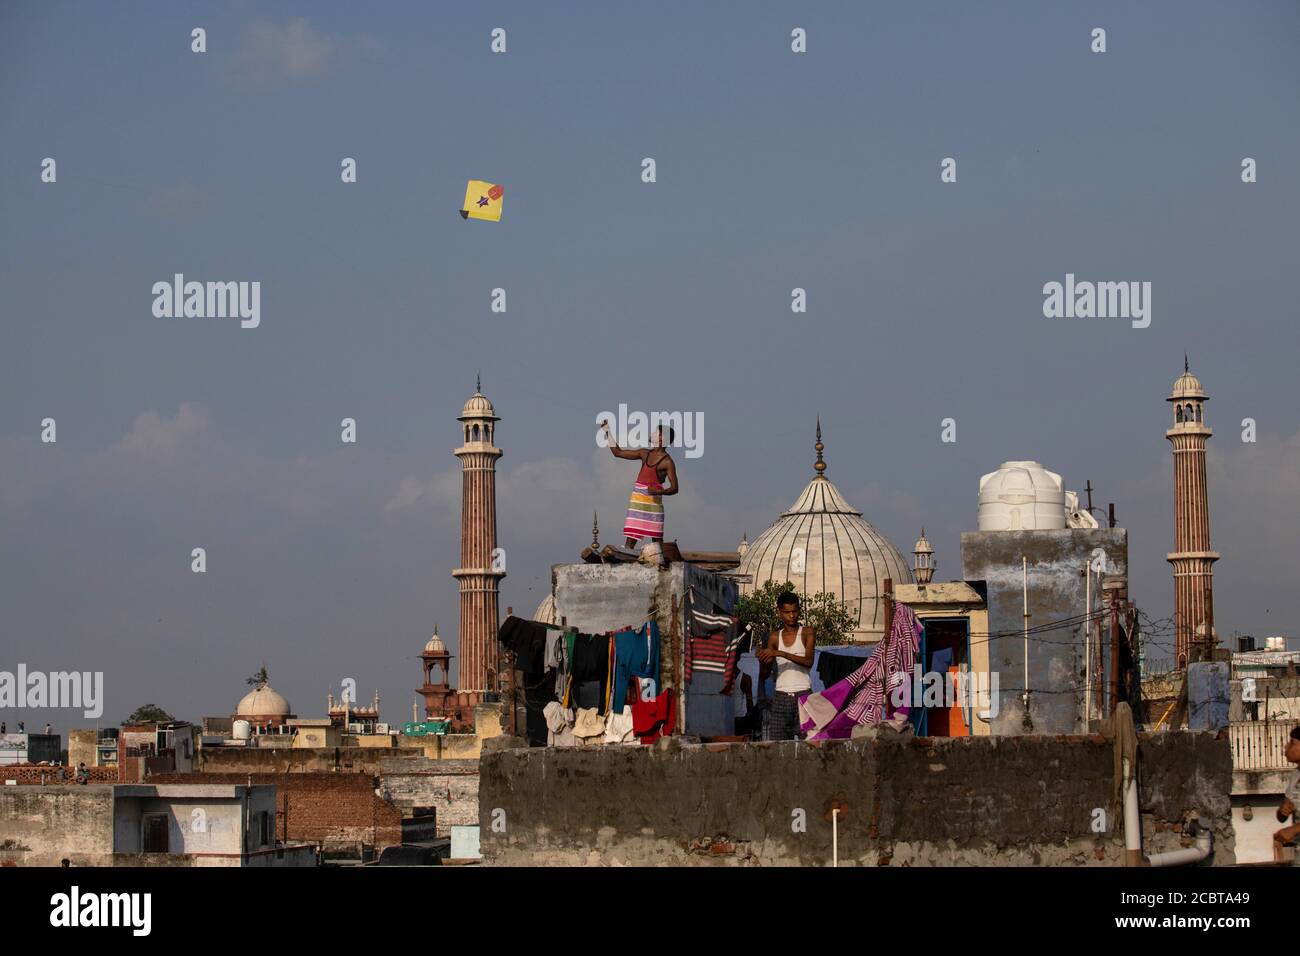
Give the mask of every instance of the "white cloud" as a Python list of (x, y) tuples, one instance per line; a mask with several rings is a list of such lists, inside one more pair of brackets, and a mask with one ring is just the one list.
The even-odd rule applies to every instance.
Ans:
[(300, 81), (324, 75), (337, 46), (330, 37), (317, 33), (305, 19), (299, 19), (282, 26), (265, 22), (257, 22), (250, 27), (243, 46), (234, 54), (234, 61), (245, 78), (258, 82), (279, 78), (294, 81)]

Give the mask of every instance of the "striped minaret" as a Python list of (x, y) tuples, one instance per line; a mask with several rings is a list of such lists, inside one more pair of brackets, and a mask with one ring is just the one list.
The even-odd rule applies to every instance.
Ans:
[(459, 584), (460, 602), (459, 691), (480, 692), (499, 689), (489, 686), (489, 672), (497, 673), (498, 584), (505, 575), (504, 555), (497, 552), (495, 493), (495, 463), (503, 452), (493, 444), (494, 423), (499, 420), (491, 403), (480, 391), (480, 383), (457, 419), (462, 423), (464, 444), (454, 452), (462, 464), (463, 482), (460, 566), (451, 572)]
[(1199, 630), (1208, 646), (1213, 642), (1212, 565), (1220, 556), (1210, 548), (1206, 470), (1206, 442), (1213, 432), (1204, 422), (1204, 403), (1209, 400), (1198, 379), (1190, 373), (1186, 357), (1184, 372), (1176, 381), (1168, 399), (1174, 406), (1174, 423), (1165, 433), (1173, 447), (1175, 486), (1175, 551), (1166, 556), (1173, 566), (1175, 586), (1175, 630), (1177, 665), (1182, 667), (1196, 659), (1191, 650)]

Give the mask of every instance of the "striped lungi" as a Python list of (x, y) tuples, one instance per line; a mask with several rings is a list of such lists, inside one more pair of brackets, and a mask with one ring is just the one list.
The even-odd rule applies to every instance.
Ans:
[(655, 539), (662, 540), (664, 532), (665, 516), (661, 498), (655, 491), (662, 490), (662, 486), (636, 482), (629, 504), (624, 530), (625, 537), (632, 539)]

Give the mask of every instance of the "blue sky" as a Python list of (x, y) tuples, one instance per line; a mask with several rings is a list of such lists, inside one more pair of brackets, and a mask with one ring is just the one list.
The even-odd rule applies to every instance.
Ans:
[[(420, 675), (415, 656), (436, 622), (455, 646), (459, 487), (456, 417), (479, 371), (500, 416), (500, 542), (509, 556), (501, 603), (530, 612), (548, 588), (550, 564), (575, 560), (599, 511), (603, 541), (617, 540), (632, 470), (594, 447), (596, 413), (619, 406), (703, 413), (704, 456), (678, 463), (685, 494), (669, 502), (668, 535), (687, 547), (720, 549), (762, 532), (811, 477), (813, 417), (822, 416), (830, 478), (906, 553), (924, 523), (946, 579), (959, 573), (958, 535), (974, 528), (978, 477), (1007, 459), (1037, 458), (1080, 491), (1088, 478), (1130, 531), (1133, 600), (1156, 619), (1172, 614), (1172, 481), (1165, 398), (1186, 352), (1209, 392), (1211, 516), (1220, 633), (1295, 634), (1300, 602), (1293, 586), (1300, 462), (1294, 224), (1300, 217), (1300, 8), (1291, 2), (1106, 4), (816, 3), (371, 5), (239, 2), (206, 4), (9, 3), (0, 8), (0, 627), (1, 668), (104, 670), (109, 721), (150, 700), (186, 717), (229, 713), (259, 663), (301, 714), (317, 713), (344, 676), (383, 693), (387, 718), (405, 719)], [(193, 279), (261, 281), (262, 324), (153, 318), (151, 286), (178, 271)], [(1152, 324), (1043, 318), (1041, 286), (1066, 276), (1152, 282)], [(502, 223), (463, 222), (456, 213), (469, 177), (506, 184)], [(339, 443), (339, 420), (358, 420), (358, 444)], [(808, 313), (790, 313), (791, 288), (807, 289)], [(209, 572), (191, 574), (189, 553), (206, 547)], [(342, 158), (358, 160), (358, 183), (340, 183)], [(939, 162), (957, 159), (958, 182), (939, 183)], [(507, 29), (507, 53), (490, 53), (490, 30)], [(790, 52), (792, 28), (807, 29), (808, 53)], [(42, 158), (57, 159), (58, 183), (40, 182)], [(208, 53), (189, 51), (193, 27), (206, 28)], [(57, 419), (57, 444), (39, 442), (44, 417)], [(507, 289), (508, 312), (489, 311), (492, 288)], [(1259, 182), (1241, 183), (1240, 161), (1257, 160)], [(1092, 28), (1107, 29), (1107, 53), (1090, 52)], [(939, 442), (945, 417), (957, 419), (957, 443)], [(641, 183), (642, 158), (655, 158), (658, 182)], [(1245, 417), (1257, 420), (1258, 442), (1239, 440)]]

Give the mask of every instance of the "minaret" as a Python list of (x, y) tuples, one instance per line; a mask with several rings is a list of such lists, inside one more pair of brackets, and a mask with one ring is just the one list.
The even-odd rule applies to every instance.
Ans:
[[(1207, 659), (1213, 640), (1212, 565), (1220, 556), (1210, 548), (1205, 452), (1211, 430), (1204, 422), (1203, 407), (1208, 398), (1197, 378), (1191, 374), (1185, 357), (1184, 373), (1176, 380), (1168, 401), (1174, 404), (1174, 423), (1165, 433), (1173, 447), (1175, 484), (1175, 551), (1166, 556), (1173, 566), (1175, 586), (1175, 631), (1177, 667), (1199, 659)], [(1193, 648), (1194, 637), (1200, 625), (1204, 625), (1205, 648)]]
[(460, 585), (460, 634), (459, 691), (474, 693), (498, 690), (496, 686), (489, 687), (489, 671), (494, 675), (498, 672), (497, 632), (498, 624), (498, 584), (505, 575), (504, 563), (497, 551), (495, 499), (495, 463), (503, 452), (493, 444), (494, 423), (499, 420), (490, 401), (481, 392), (481, 384), (476, 383), (476, 392), (466, 403), (458, 420), (462, 423), (464, 444), (454, 451), (462, 464), (463, 480), (460, 566), (451, 572)]
[(914, 546), (914, 562), (913, 573), (916, 583), (923, 587), (931, 583), (936, 565), (933, 560), (933, 549), (926, 537), (923, 526), (920, 537)]

